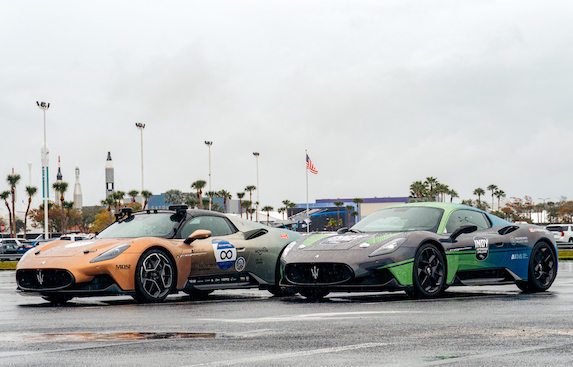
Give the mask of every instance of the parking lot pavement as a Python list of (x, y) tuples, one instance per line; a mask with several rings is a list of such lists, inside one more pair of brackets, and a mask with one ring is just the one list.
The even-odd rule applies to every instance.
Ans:
[(15, 293), (14, 271), (0, 271), (0, 365), (52, 366), (103, 365), (137, 366), (146, 365), (195, 366), (268, 365), (291, 366), (307, 365), (322, 366), (422, 366), (445, 365), (461, 366), (508, 365), (533, 366), (542, 365), (569, 366), (573, 364), (573, 322), (570, 316), (573, 308), (573, 262), (561, 262), (559, 274), (550, 291), (537, 294), (523, 294), (514, 285), (450, 288), (443, 298), (432, 300), (411, 300), (402, 293), (332, 293), (324, 301), (312, 302), (298, 296), (275, 298), (265, 291), (257, 290), (216, 291), (207, 300), (193, 301), (183, 294), (171, 296), (162, 304), (138, 304), (128, 297), (104, 297), (75, 299), (65, 306), (54, 306), (36, 297), (24, 297)]

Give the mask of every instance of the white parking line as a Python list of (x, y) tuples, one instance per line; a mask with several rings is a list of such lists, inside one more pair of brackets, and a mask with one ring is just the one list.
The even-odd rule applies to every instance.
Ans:
[(419, 311), (362, 311), (360, 312), (347, 312), (325, 313), (308, 314), (288, 316), (280, 316), (256, 318), (234, 319), (223, 319), (203, 318), (198, 320), (205, 321), (214, 321), (232, 323), (243, 323), (274, 322), (297, 321), (308, 321), (330, 319), (328, 320), (337, 319), (344, 319), (365, 316), (381, 314), (415, 313), (419, 313)]
[(362, 344), (350, 345), (339, 347), (326, 348), (304, 351), (261, 356), (230, 360), (212, 362), (190, 365), (183, 367), (213, 366), (227, 366), (239, 364), (245, 364), (275, 360), (280, 359), (301, 357), (319, 354), (325, 354), (341, 352), (352, 350), (377, 347), (387, 345), (389, 343), (364, 343)]

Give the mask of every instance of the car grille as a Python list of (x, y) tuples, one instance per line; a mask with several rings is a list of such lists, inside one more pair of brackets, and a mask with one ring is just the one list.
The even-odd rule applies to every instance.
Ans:
[(69, 271), (60, 269), (22, 269), (17, 271), (16, 276), (18, 285), (21, 289), (28, 290), (56, 290), (65, 288), (74, 283), (74, 277)]
[(311, 264), (306, 263), (300, 264), (294, 263), (292, 264), (287, 264), (285, 270), (285, 276), (290, 283), (297, 284), (336, 284), (345, 282), (349, 280), (353, 277), (353, 270), (348, 265), (337, 263), (321, 263)]

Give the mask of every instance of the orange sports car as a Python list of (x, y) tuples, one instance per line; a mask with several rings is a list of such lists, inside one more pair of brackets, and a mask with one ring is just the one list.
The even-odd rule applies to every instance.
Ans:
[(66, 302), (74, 297), (109, 295), (131, 295), (139, 302), (160, 302), (170, 294), (182, 291), (194, 296), (206, 295), (217, 289), (252, 288), (268, 289), (273, 294), (280, 294), (278, 260), (284, 248), (291, 242), (301, 237), (297, 232), (269, 227), (233, 216), (205, 210), (189, 210), (186, 205), (171, 205), (168, 210), (148, 210), (132, 214), (131, 208), (124, 208), (116, 217), (116, 221), (92, 239), (80, 241), (54, 241), (45, 243), (27, 252), (17, 265), (16, 276), (19, 292), (26, 295), (36, 295), (56, 303)]

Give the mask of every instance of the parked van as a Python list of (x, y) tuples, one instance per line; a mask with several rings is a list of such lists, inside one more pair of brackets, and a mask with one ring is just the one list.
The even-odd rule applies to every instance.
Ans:
[(560, 243), (573, 242), (573, 225), (569, 224), (557, 224), (553, 225), (549, 225), (545, 228), (552, 232), (554, 237), (555, 241)]

